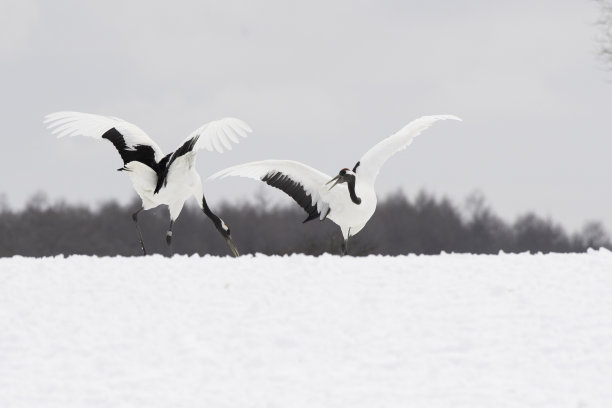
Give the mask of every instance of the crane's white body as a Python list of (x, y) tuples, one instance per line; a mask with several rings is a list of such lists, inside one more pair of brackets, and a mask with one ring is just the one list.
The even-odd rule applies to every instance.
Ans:
[[(356, 185), (355, 189), (356, 193), (362, 200), (361, 204), (357, 205), (351, 201), (346, 199), (340, 201), (338, 200), (330, 205), (331, 210), (327, 218), (331, 220), (341, 228), (342, 234), (345, 240), (361, 231), (365, 226), (374, 213), (377, 205), (377, 197), (373, 185), (356, 177)], [(345, 197), (348, 197), (348, 189), (343, 184)]]
[[(341, 201), (337, 200), (333, 203), (330, 203), (330, 212), (327, 218), (331, 220), (339, 226), (345, 240), (361, 231), (365, 226), (374, 213), (377, 205), (377, 199), (374, 188), (369, 183), (356, 181), (356, 185), (355, 189), (356, 193), (362, 200), (361, 204), (357, 205), (350, 200), (345, 199)], [(349, 194), (347, 187), (342, 185), (344, 194), (347, 198)], [(334, 189), (340, 186), (338, 184)]]
[[(413, 121), (394, 134), (375, 145), (362, 156), (355, 168), (355, 195), (362, 201), (357, 205), (351, 198), (346, 184), (339, 184), (330, 189), (328, 185), (331, 177), (309, 166), (295, 161), (285, 160), (270, 160), (247, 163), (242, 165), (234, 166), (213, 174), (210, 179), (223, 178), (229, 176), (240, 176), (266, 181), (266, 178), (276, 175), (281, 175), (284, 180), (290, 180), (301, 188), (310, 200), (310, 204), (318, 210), (320, 220), (328, 218), (340, 227), (345, 240), (361, 231), (375, 212), (377, 201), (375, 190), (375, 181), (381, 167), (391, 156), (407, 147), (417, 135), (437, 121), (449, 119), (461, 121), (458, 117), (451, 115), (423, 116)], [(282, 189), (287, 187), (270, 184)], [(295, 192), (294, 186), (291, 192)]]
[(167, 177), (168, 183), (156, 193), (154, 192), (156, 187), (157, 180), (157, 176), (156, 172), (146, 165), (137, 161), (133, 161), (125, 165), (127, 171), (134, 188), (136, 192), (142, 200), (142, 208), (147, 211), (160, 205), (167, 205), (170, 213), (171, 220), (176, 220), (180, 213), (186, 201), (193, 196), (196, 200), (201, 209), (203, 209), (202, 197), (203, 193), (201, 178), (195, 169), (195, 153), (190, 153), (191, 157), (189, 160), (181, 158), (176, 160), (170, 168)]

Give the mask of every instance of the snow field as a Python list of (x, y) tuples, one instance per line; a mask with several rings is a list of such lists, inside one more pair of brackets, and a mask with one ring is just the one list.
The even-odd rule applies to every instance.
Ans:
[(173, 257), (101, 258), (81, 256), (34, 259), (17, 257), (0, 259), (0, 407), (411, 407), (566, 407), (579, 408), (612, 406), (612, 252), (602, 250), (581, 254), (502, 254), (494, 256), (459, 255), (346, 258), (326, 255), (318, 258), (297, 255), (285, 257), (244, 256), (237, 259), (208, 257)]

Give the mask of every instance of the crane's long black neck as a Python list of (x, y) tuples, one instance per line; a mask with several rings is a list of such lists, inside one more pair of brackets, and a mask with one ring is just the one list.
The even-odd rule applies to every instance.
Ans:
[(220, 226), (221, 228), (221, 220), (217, 215), (212, 212), (207, 204), (204, 194), (202, 197), (203, 211), (211, 220), (219, 230)]
[(358, 205), (361, 203), (361, 198), (360, 198), (356, 195), (355, 188), (355, 177), (349, 177), (347, 181), (350, 197), (353, 203), (354, 203)]
[(229, 246), (234, 256), (239, 256), (239, 252), (236, 247), (231, 238), (230, 231), (229, 227), (216, 215), (209, 208), (204, 195), (202, 197), (202, 208), (204, 213), (210, 218), (213, 223), (215, 227), (225, 240)]

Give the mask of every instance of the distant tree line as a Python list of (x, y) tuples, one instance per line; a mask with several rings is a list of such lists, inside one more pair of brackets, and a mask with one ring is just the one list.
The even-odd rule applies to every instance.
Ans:
[[(396, 193), (379, 202), (376, 212), (365, 228), (349, 242), (350, 255), (361, 256), (371, 254), (397, 255), (402, 254), (437, 254), (441, 252), (481, 253), (516, 252), (581, 252), (589, 248), (612, 247), (611, 240), (599, 222), (588, 223), (580, 232), (568, 234), (559, 224), (531, 213), (524, 214), (511, 223), (505, 222), (490, 210), (481, 195), (475, 194), (468, 199), (465, 208), (460, 209), (448, 199), (421, 192), (413, 201), (401, 193)], [(138, 199), (124, 206), (110, 200), (93, 210), (85, 206), (62, 203), (48, 204), (43, 194), (36, 194), (22, 211), (12, 211), (0, 198), (0, 256), (43, 256), (79, 254), (106, 256), (120, 255), (137, 256), (141, 254), (131, 214), (139, 207)], [(274, 206), (261, 199), (259, 203), (223, 204), (214, 209), (230, 225), (234, 241), (242, 254), (253, 253), (278, 254), (301, 253), (315, 255), (326, 253), (339, 253), (341, 238), (340, 229), (330, 221), (301, 223), (305, 215), (297, 205), (285, 206)], [(228, 247), (206, 216), (195, 206), (185, 207), (173, 228), (175, 253), (228, 255)], [(138, 218), (149, 253), (167, 254), (165, 233), (168, 227), (168, 215), (165, 206), (142, 213)]]

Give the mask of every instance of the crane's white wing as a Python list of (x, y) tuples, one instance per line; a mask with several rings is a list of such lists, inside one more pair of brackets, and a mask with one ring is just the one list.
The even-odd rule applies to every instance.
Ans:
[(126, 165), (131, 161), (139, 161), (155, 169), (155, 163), (163, 158), (163, 152), (155, 142), (141, 129), (137, 126), (119, 118), (79, 112), (62, 111), (46, 115), (44, 121), (49, 129), (59, 137), (80, 135), (100, 139), (104, 138), (112, 142), (120, 154)]
[(205, 124), (190, 134), (183, 142), (181, 148), (187, 144), (191, 144), (191, 149), (195, 150), (204, 149), (211, 151), (215, 150), (220, 153), (224, 153), (224, 149), (228, 150), (232, 150), (232, 143), (238, 144), (241, 137), (245, 139), (252, 130), (248, 124), (237, 118), (228, 117), (222, 119), (216, 120)]
[(334, 201), (334, 197), (349, 194), (341, 186), (330, 191), (325, 184), (330, 181), (331, 177), (311, 167), (296, 161), (280, 160), (267, 160), (263, 161), (252, 162), (227, 168), (212, 175), (208, 179), (217, 179), (229, 176), (240, 176), (260, 180), (283, 191), (290, 196), (309, 214), (304, 222), (317, 218), (324, 220), (329, 212), (330, 206)]
[(359, 165), (356, 171), (359, 176), (369, 179), (373, 184), (382, 166), (392, 155), (408, 147), (414, 138), (437, 121), (450, 119), (461, 121), (461, 119), (452, 115), (435, 115), (433, 116), (423, 116), (413, 121), (394, 134), (383, 140), (374, 146), (363, 155), (359, 161)]
[(195, 165), (195, 153), (200, 149), (205, 149), (211, 151), (214, 149), (223, 154), (223, 146), (228, 150), (232, 150), (232, 146), (230, 142), (239, 143), (239, 137), (247, 138), (247, 133), (253, 130), (244, 122), (239, 119), (229, 117), (207, 123), (190, 134), (175, 151), (162, 161), (158, 177), (158, 182), (155, 191), (156, 194), (167, 182), (167, 177), (169, 173), (179, 174), (186, 171)]

